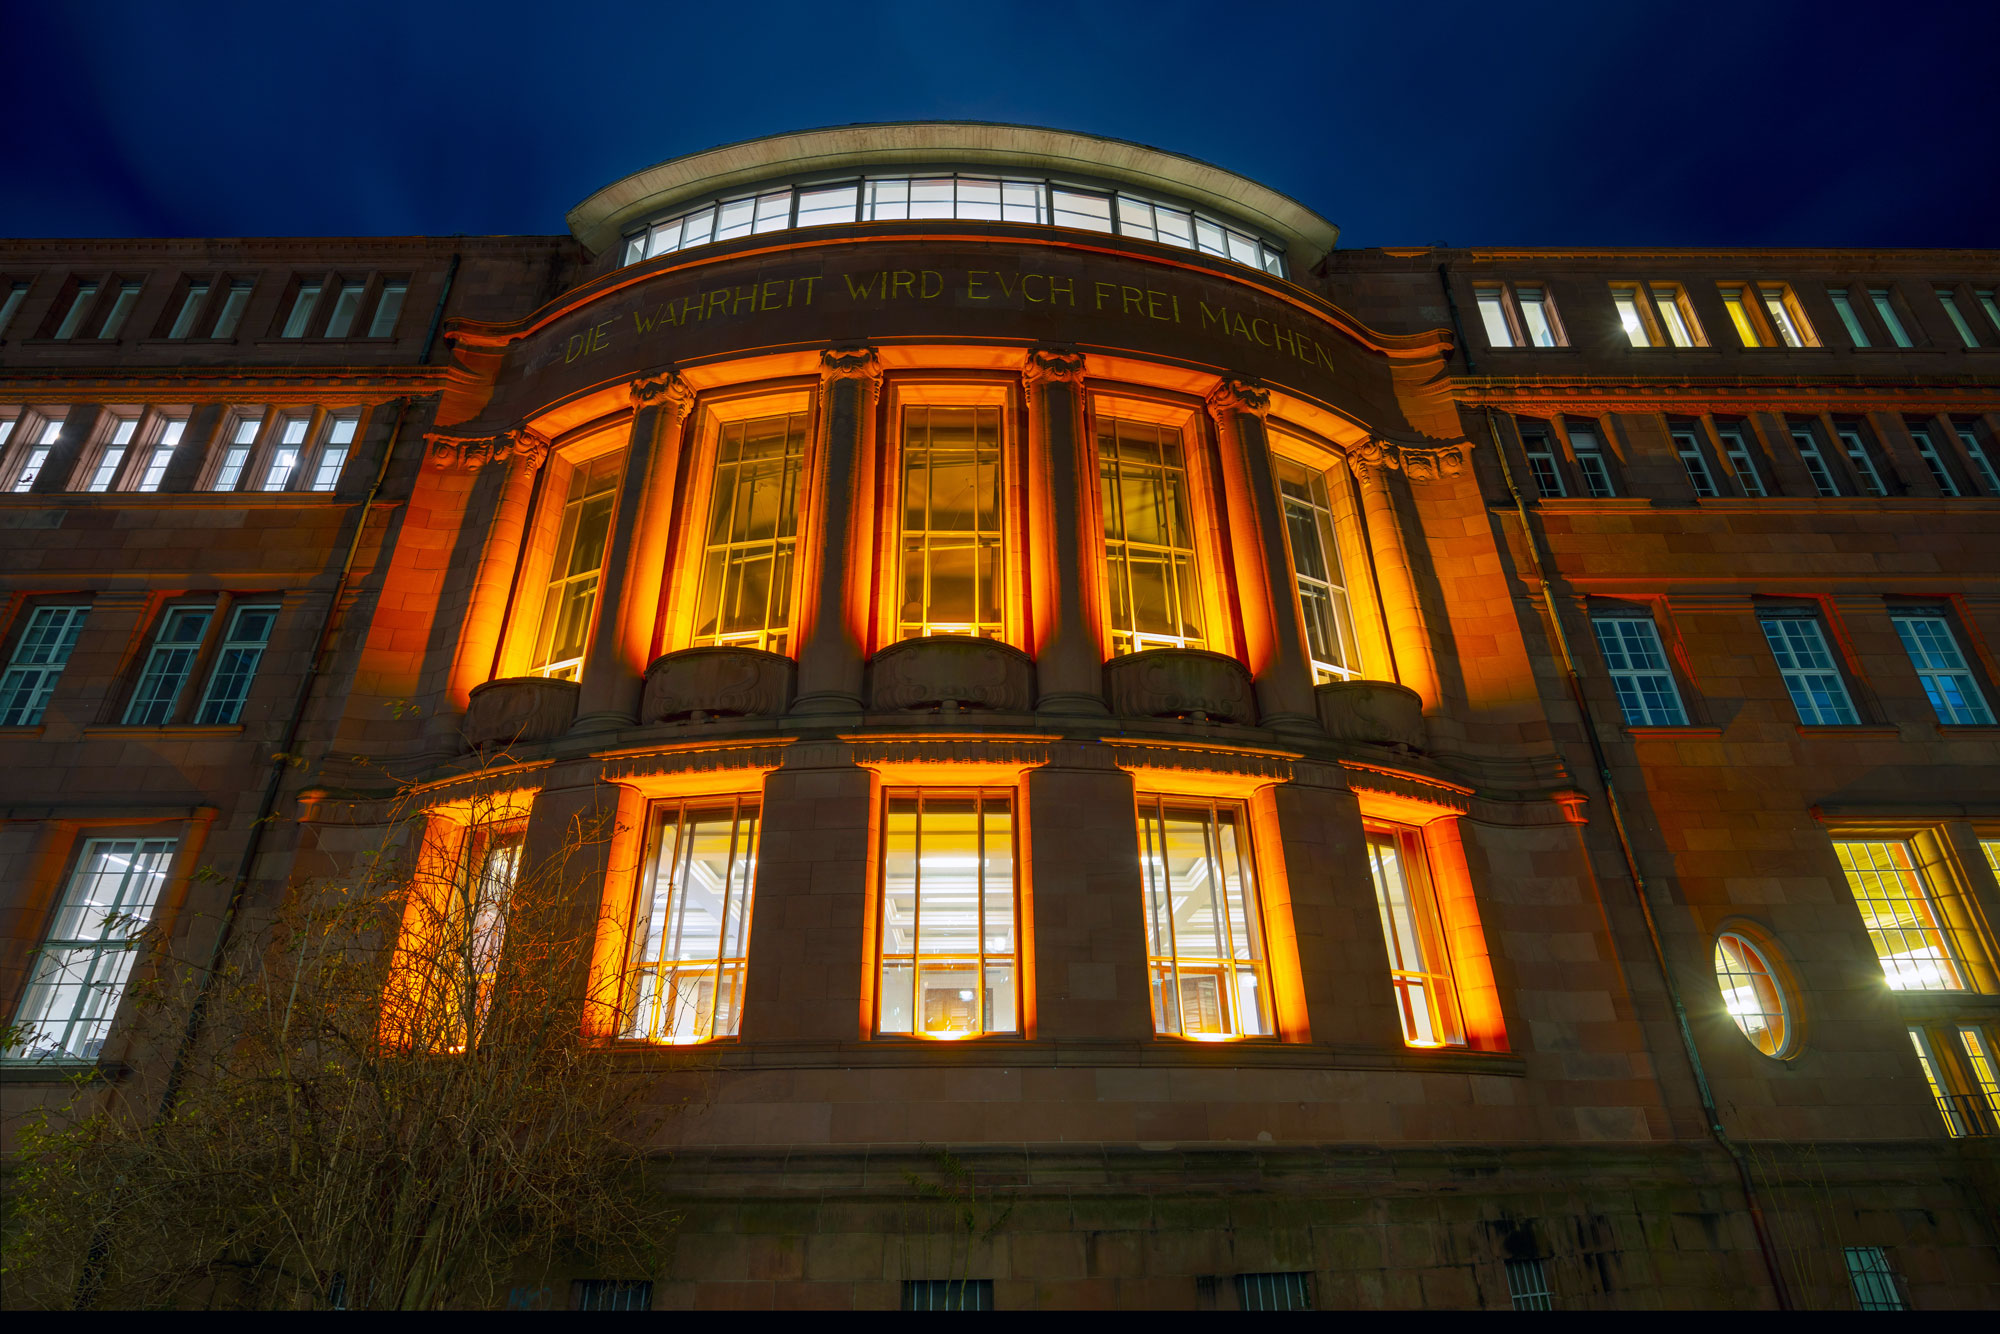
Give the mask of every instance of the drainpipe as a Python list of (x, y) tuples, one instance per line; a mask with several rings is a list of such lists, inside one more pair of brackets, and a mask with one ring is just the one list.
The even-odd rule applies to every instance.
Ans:
[(1437, 270), (1458, 349), (1464, 359), (1466, 374), (1475, 374), (1476, 370), (1470, 354), (1470, 348), (1465, 336), (1455, 295), (1448, 278), (1448, 265), (1441, 261)]
[(418, 365), (428, 365), (437, 339), (448, 301), (461, 260), (461, 255), (456, 252), (450, 258), (441, 289), (419, 359)]
[(1586, 696), (1544, 561), (1541, 540), (1516, 482), (1490, 406), (1484, 409), (1488, 431), (1523, 532), (1562, 662), (1571, 696), (1580, 716), (1611, 818), (1612, 827), (1643, 917), (1654, 961), (1665, 986), (1677, 1030), (1694, 1079), (1709, 1132), (1734, 1163), (1763, 1258), (1780, 1310), (1794, 1309), (1748, 1166), (1723, 1126), (1688, 1020), (1681, 992), (1672, 972), (1644, 876), (1640, 869), (1610, 765)]

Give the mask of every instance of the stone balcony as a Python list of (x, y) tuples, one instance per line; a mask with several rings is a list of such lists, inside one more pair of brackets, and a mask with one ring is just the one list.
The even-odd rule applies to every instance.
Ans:
[(964, 636), (934, 636), (904, 640), (881, 649), (870, 661), (868, 675), (868, 706), (876, 711), (978, 710), (1012, 713), (1029, 713), (1035, 703), (1034, 663), (1019, 650), (994, 640)]
[(742, 647), (696, 647), (665, 654), (653, 662), (646, 671), (640, 718), (643, 723), (653, 724), (721, 717), (760, 717), (781, 715), (789, 708), (795, 688), (795, 663), (784, 655)]
[(1258, 717), (1252, 680), (1246, 668), (1233, 658), (1200, 649), (1152, 649), (1117, 657), (1105, 664), (1104, 675), (1108, 701), (1114, 715), (1126, 717), (1168, 717), (1200, 722), (1254, 724)]

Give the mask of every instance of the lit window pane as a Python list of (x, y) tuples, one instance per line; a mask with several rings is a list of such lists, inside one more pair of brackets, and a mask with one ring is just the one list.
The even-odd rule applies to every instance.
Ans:
[(1017, 917), (1012, 796), (1004, 791), (892, 792), (885, 798), (877, 1032), (946, 1039), (1017, 1031)]
[(1829, 289), (1828, 295), (1854, 347), (1864, 350), (1872, 345), (1859, 319), (1846, 289)]
[(1204, 621), (1187, 502), (1188, 481), (1178, 433), (1169, 427), (1109, 418), (1099, 424), (1098, 443), (1110, 620), (1115, 653), (1162, 647), (1199, 648), (1205, 645)]
[(572, 472), (557, 537), (531, 671), (535, 674), (565, 680), (579, 679), (591, 629), (623, 455), (616, 452), (577, 466)]
[(755, 800), (730, 800), (664, 808), (655, 817), (633, 931), (633, 978), (625, 1036), (651, 1042), (684, 1044), (737, 1035), (740, 1025), (755, 874), (759, 812)]
[(1539, 287), (1523, 286), (1515, 289), (1529, 346), (1556, 347), (1560, 343), (1550, 311), (1550, 304), (1544, 290)]
[(1927, 884), (1915, 863), (1910, 845), (1902, 841), (1856, 841), (1836, 841), (1834, 847), (1891, 991), (1957, 991), (1966, 989), (1962, 972), (1948, 942)]
[(1592, 619), (1596, 637), (1607, 665), (1628, 726), (1683, 726), (1687, 720), (1655, 626), (1650, 619), (1634, 616), (1600, 616)]
[(1484, 329), (1490, 345), (1496, 347), (1513, 347), (1513, 338), (1506, 314), (1504, 294), (1499, 288), (1478, 290), (1477, 301)]
[(788, 647), (792, 573), (798, 522), (798, 488), (805, 436), (805, 417), (795, 414), (724, 423), (719, 431), (693, 643), (700, 645), (735, 645), (783, 653)]
[(1436, 920), (1437, 911), (1420, 834), (1413, 830), (1382, 827), (1368, 829), (1366, 844), (1389, 964), (1391, 982), (1406, 1045), (1421, 1047), (1456, 1045), (1464, 1041), (1457, 1022), (1455, 993)]
[(1082, 192), (1056, 186), (1052, 190), (1053, 206), (1053, 221), (1056, 226), (1090, 230), (1107, 233), (1113, 231), (1110, 196)]
[(1760, 622), (1803, 725), (1851, 725), (1859, 722), (1838, 669), (1828, 650), (1818, 622), (1805, 616), (1768, 616)]
[(1621, 325), (1631, 345), (1638, 348), (1650, 347), (1651, 343), (1638, 303), (1637, 292), (1632, 289), (1622, 289), (1613, 292), (1614, 306), (1618, 313)]
[(852, 182), (835, 185), (801, 189), (798, 196), (797, 220), (800, 227), (855, 222), (859, 187)]
[(1241, 812), (1229, 806), (1147, 797), (1139, 805), (1143, 901), (1153, 1015), (1156, 1033), (1206, 1040), (1274, 1035), (1262, 933), (1261, 911), (1251, 873), (1249, 844), (1240, 827)]
[(1784, 994), (1765, 956), (1752, 941), (1740, 934), (1727, 932), (1718, 937), (1713, 954), (1714, 969), (1726, 1012), (1746, 1038), (1764, 1054), (1775, 1057), (1783, 1054), (1789, 1039), (1789, 1017)]
[(999, 637), (1003, 632), (1004, 526), (1000, 517), (1003, 478), (999, 408), (913, 407), (906, 409), (902, 460), (901, 583), (904, 594), (898, 619), (901, 637), (943, 634)]

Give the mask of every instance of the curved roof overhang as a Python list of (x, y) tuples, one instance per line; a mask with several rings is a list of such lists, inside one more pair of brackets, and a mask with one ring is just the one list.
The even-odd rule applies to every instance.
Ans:
[(945, 164), (1074, 175), (1128, 185), (1141, 192), (1178, 199), (1236, 219), (1285, 243), (1296, 272), (1307, 272), (1336, 245), (1338, 227), (1291, 197), (1209, 163), (1131, 142), (1046, 128), (975, 122), (912, 122), (852, 125), (811, 130), (730, 144), (656, 164), (599, 190), (567, 212), (570, 231), (594, 255), (614, 245), (625, 225), (695, 200), (766, 181), (847, 170)]

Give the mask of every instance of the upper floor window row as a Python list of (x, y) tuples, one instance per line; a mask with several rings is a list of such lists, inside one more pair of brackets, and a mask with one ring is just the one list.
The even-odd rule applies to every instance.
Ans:
[(1184, 206), (1123, 191), (1100, 189), (1049, 180), (942, 173), (928, 176), (869, 177), (798, 185), (779, 185), (728, 199), (708, 201), (626, 234), (621, 263), (631, 264), (693, 247), (789, 228), (861, 222), (894, 222), (939, 219), (1010, 222), (1061, 227), (1136, 237), (1221, 257), (1284, 277), (1284, 247), (1239, 225)]
[[(78, 419), (73, 435), (64, 434), (71, 423), (66, 408), (0, 409), (0, 479), (9, 493), (58, 490), (90, 492), (260, 491), (264, 492), (335, 491), (359, 434), (361, 409), (235, 407), (222, 413), (206, 450), (188, 435), (195, 411), (190, 407), (109, 407), (97, 413), (93, 425)], [(66, 481), (43, 480), (53, 467)]]
[[(135, 325), (147, 284), (145, 275), (92, 275), (67, 278), (36, 331), (39, 337), (56, 341), (115, 341), (132, 336), (165, 341), (228, 341), (238, 337), (258, 282), (253, 274), (191, 273), (178, 276), (165, 300), (146, 310)], [(396, 334), (411, 282), (407, 275), (340, 272), (299, 276), (290, 283), (268, 333), (272, 338), (387, 339)], [(4, 336), (32, 287), (28, 280), (11, 280), (0, 286), (0, 336)]]

